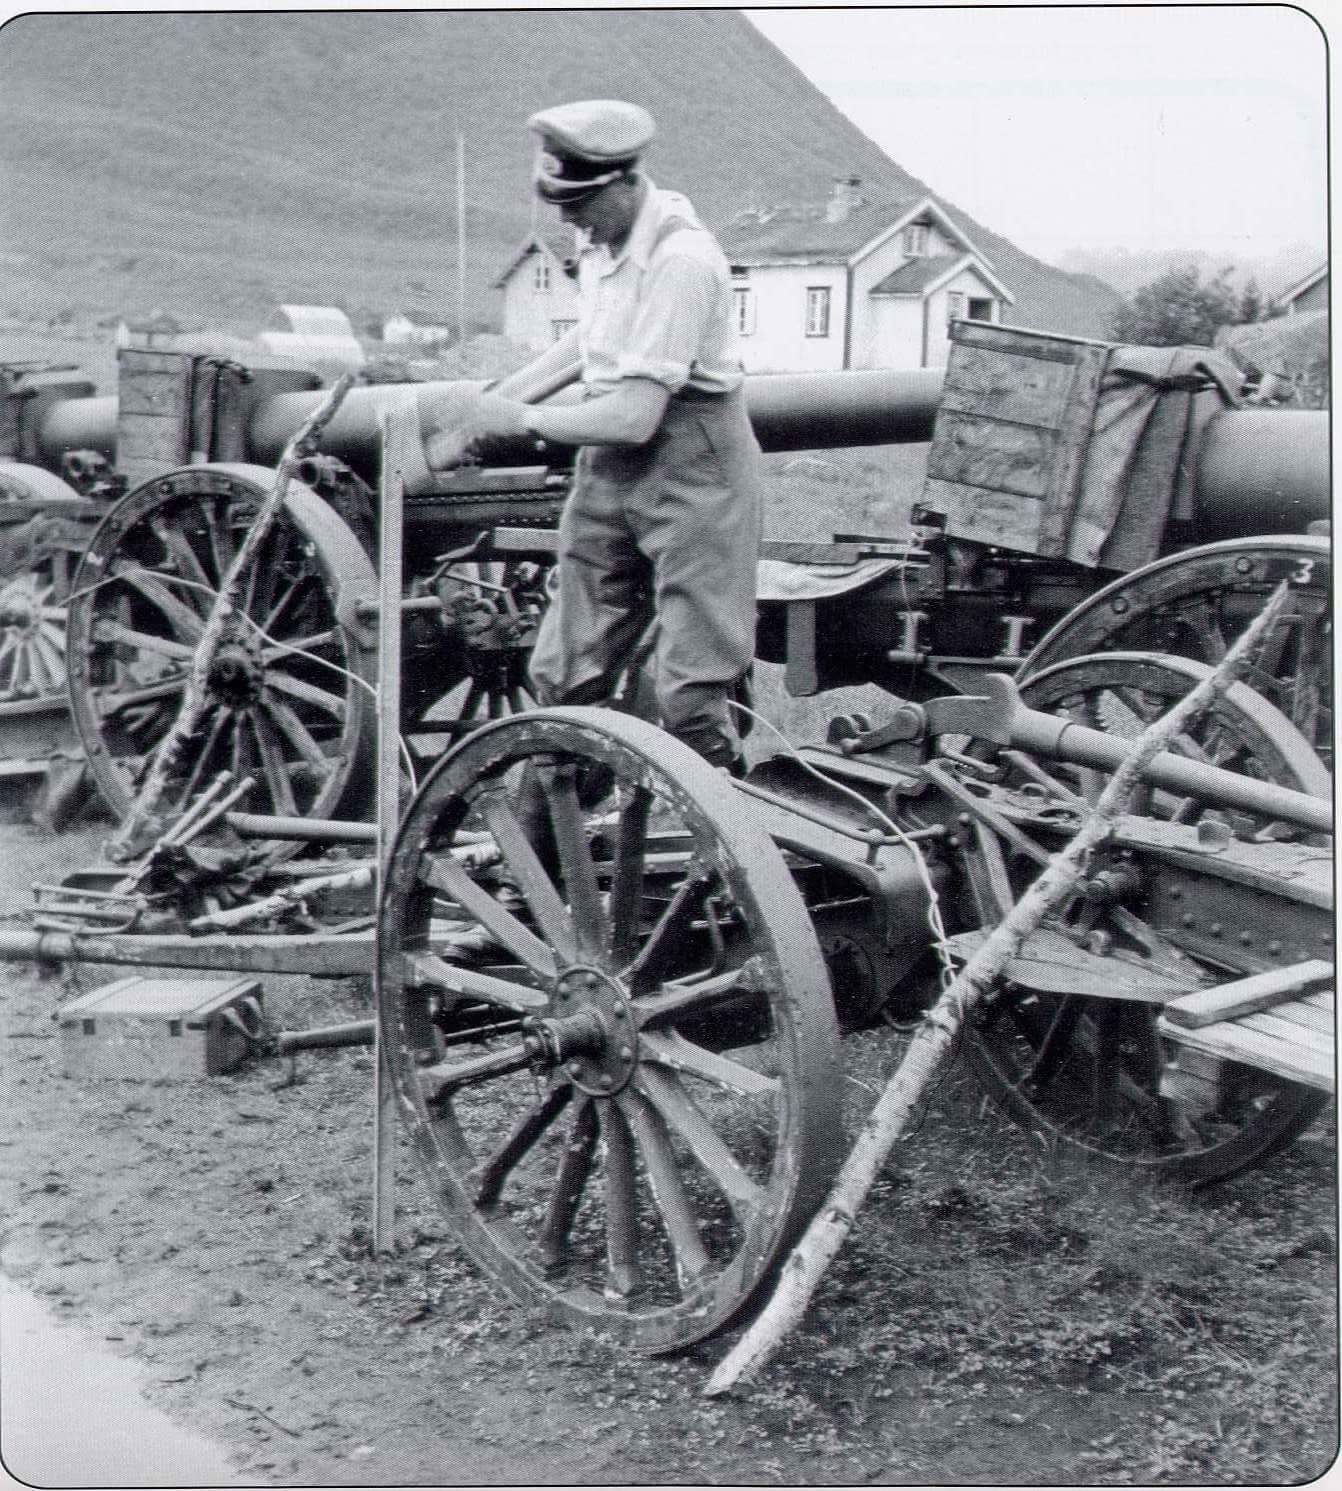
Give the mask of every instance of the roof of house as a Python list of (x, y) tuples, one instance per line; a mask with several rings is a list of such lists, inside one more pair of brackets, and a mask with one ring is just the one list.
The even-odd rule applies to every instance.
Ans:
[(493, 283), (492, 288), (498, 289), (503, 287), (521, 262), (542, 247), (561, 264), (574, 255), (574, 240), (571, 230), (557, 230), (548, 232), (537, 230), (528, 235), (508, 261), (502, 272)]
[(1277, 296), (1277, 303), (1283, 305), (1287, 304), (1312, 288), (1329, 274), (1329, 262), (1325, 261), (1288, 287)]
[(969, 269), (1002, 300), (1009, 304), (1015, 304), (1014, 296), (991, 271), (977, 253), (970, 251), (928, 256), (910, 259), (873, 287), (869, 293), (875, 295), (925, 295), (963, 270)]
[(806, 258), (847, 259), (904, 216), (917, 204), (917, 199), (855, 204), (841, 220), (829, 221), (826, 215), (826, 204), (789, 205), (744, 211), (717, 232), (718, 241), (729, 259), (766, 258)]
[(951, 253), (910, 259), (873, 287), (871, 294), (918, 294), (966, 261), (972, 262), (971, 257), (962, 253)]

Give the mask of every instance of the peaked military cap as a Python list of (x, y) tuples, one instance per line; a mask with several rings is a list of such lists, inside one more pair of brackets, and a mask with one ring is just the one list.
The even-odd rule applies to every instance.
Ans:
[(622, 174), (636, 161), (654, 135), (654, 121), (647, 111), (636, 105), (614, 100), (584, 100), (539, 111), (530, 118), (527, 126), (539, 136), (539, 148), (533, 178), (535, 189), (542, 198), (553, 203), (577, 202), (593, 195)]

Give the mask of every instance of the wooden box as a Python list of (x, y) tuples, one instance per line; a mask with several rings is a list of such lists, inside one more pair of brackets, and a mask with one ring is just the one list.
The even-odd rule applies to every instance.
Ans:
[(947, 536), (1050, 557), (1065, 555), (1102, 378), (1112, 349), (1110, 344), (973, 321), (957, 321), (951, 328), (952, 347), (931, 447), (922, 504), (942, 516)]
[(233, 1069), (245, 1058), (261, 1026), (261, 987), (251, 978), (197, 980), (130, 976), (83, 995), (56, 1011), (64, 1070), (68, 1076), (139, 1078), (215, 1076)]

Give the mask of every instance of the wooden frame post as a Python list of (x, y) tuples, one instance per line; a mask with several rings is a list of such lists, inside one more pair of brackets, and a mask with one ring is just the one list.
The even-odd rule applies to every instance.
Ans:
[[(420, 440), (417, 417), (412, 427), (408, 410), (385, 412), (380, 419), (381, 450), (378, 566), (379, 572), (377, 741), (376, 762), (377, 884), (373, 971), (374, 998), (381, 1010), (381, 905), (400, 813), (400, 677), (404, 475), (411, 453), (408, 442)], [(394, 1247), (396, 1100), (386, 1033), (380, 1017), (376, 1023), (374, 1101), (374, 1150), (372, 1228), (374, 1253), (388, 1253)]]

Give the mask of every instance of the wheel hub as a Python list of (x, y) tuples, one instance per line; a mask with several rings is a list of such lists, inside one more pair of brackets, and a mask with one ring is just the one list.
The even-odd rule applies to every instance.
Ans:
[(257, 653), (242, 642), (232, 641), (220, 646), (211, 662), (207, 676), (208, 689), (223, 704), (237, 708), (253, 703), (259, 698), (264, 678), (264, 668)]
[(554, 1016), (529, 1022), (530, 1033), (541, 1041), (548, 1064), (561, 1068), (577, 1087), (595, 1096), (609, 1096), (625, 1087), (637, 1065), (637, 1038), (634, 1021), (622, 987), (594, 966), (578, 965), (564, 970), (556, 980), (552, 994)]
[(35, 631), (40, 613), (39, 601), (31, 587), (18, 581), (0, 589), (0, 628), (28, 635)]

